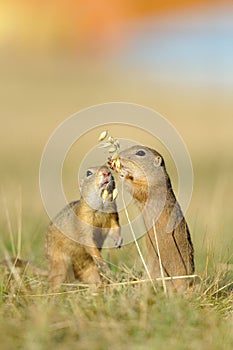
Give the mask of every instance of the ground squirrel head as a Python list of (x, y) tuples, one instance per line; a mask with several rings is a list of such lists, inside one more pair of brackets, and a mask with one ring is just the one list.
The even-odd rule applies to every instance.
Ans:
[(164, 161), (162, 156), (156, 151), (147, 147), (140, 145), (135, 145), (121, 152), (120, 153), (118, 159), (118, 167), (114, 169), (114, 161), (113, 164), (113, 169), (119, 173), (119, 177), (123, 179), (127, 184), (129, 188), (133, 194), (135, 198), (144, 203), (148, 198), (148, 194), (151, 190), (154, 193), (155, 190), (165, 189), (167, 185), (168, 177), (165, 167)]
[(91, 167), (87, 169), (81, 181), (80, 186), (81, 195), (88, 204), (88, 205), (97, 210), (107, 208), (114, 200), (115, 183), (114, 178), (110, 170), (107, 166), (101, 166), (99, 167)]

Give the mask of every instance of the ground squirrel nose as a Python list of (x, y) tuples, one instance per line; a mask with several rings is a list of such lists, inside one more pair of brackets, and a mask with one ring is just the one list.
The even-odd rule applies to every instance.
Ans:
[(102, 174), (106, 177), (110, 175), (110, 172), (106, 170), (104, 170), (103, 169)]

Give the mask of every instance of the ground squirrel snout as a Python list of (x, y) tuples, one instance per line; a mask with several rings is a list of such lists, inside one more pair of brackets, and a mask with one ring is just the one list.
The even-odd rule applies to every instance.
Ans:
[(71, 203), (62, 210), (49, 225), (46, 234), (46, 254), (48, 259), (50, 290), (52, 292), (56, 291), (63, 282), (71, 275), (80, 280), (81, 282), (99, 284), (101, 280), (99, 268), (104, 265), (100, 252), (105, 240), (109, 236), (113, 240), (115, 247), (121, 247), (122, 241), (116, 204), (113, 194), (115, 187), (114, 179), (108, 167), (103, 166), (101, 167), (93, 167), (88, 169), (82, 179), (80, 188), (81, 196), (80, 200)]
[(115, 205), (112, 205), (111, 202), (114, 201), (114, 191), (116, 190), (115, 185), (114, 177), (110, 171), (106, 166), (98, 167), (92, 167), (87, 170), (81, 181), (80, 188), (81, 196), (93, 210), (98, 210), (106, 212), (115, 212)]

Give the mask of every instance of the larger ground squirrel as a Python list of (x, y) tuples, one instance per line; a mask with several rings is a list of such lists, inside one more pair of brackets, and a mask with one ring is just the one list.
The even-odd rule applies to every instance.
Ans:
[(116, 247), (120, 247), (122, 243), (117, 209), (113, 194), (115, 186), (114, 179), (108, 167), (103, 166), (89, 168), (82, 180), (81, 187), (81, 199), (71, 203), (62, 210), (49, 225), (46, 234), (46, 252), (48, 260), (49, 270), (50, 291), (53, 292), (57, 290), (62, 282), (66, 281), (67, 275), (71, 271), (81, 282), (97, 284), (101, 281), (99, 267), (104, 264), (100, 254), (101, 249), (107, 236), (112, 238)]
[[(194, 252), (188, 227), (180, 207), (176, 199), (172, 188), (170, 179), (167, 173), (164, 161), (161, 155), (155, 150), (140, 145), (136, 145), (121, 152), (117, 161), (110, 161), (112, 168), (117, 170), (121, 178), (125, 180), (126, 187), (132, 194), (140, 206), (147, 231), (146, 239), (147, 249), (147, 258), (148, 268), (152, 278), (161, 277), (161, 272), (155, 238), (155, 232), (158, 240), (159, 250), (161, 257), (164, 275), (169, 277), (176, 276), (191, 275), (194, 271)], [(189, 284), (190, 279), (178, 279), (168, 283), (177, 289), (185, 289)]]

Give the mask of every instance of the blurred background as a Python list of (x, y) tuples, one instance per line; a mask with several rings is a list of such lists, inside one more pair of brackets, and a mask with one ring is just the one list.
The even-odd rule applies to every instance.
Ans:
[[(232, 261), (232, 181), (233, 159), (232, 155), (233, 101), (233, 2), (222, 0), (169, 0), (165, 1), (157, 0), (97, 0), (76, 1), (68, 0), (2, 0), (0, 4), (0, 67), (1, 165), (1, 229), (4, 243), (11, 249), (8, 237), (11, 230), (15, 237), (22, 231), (24, 256), (40, 257), (43, 250), (43, 233), (48, 220), (40, 198), (38, 178), (40, 159), (44, 147), (50, 135), (58, 125), (71, 115), (81, 109), (95, 104), (113, 101), (133, 102), (153, 108), (172, 122), (186, 143), (194, 165), (194, 189), (192, 202), (187, 214), (199, 260), (213, 244), (220, 261)], [(71, 162), (66, 175), (68, 191), (76, 198), (77, 169), (73, 170)], [(142, 136), (141, 143), (149, 143), (148, 139)]]

